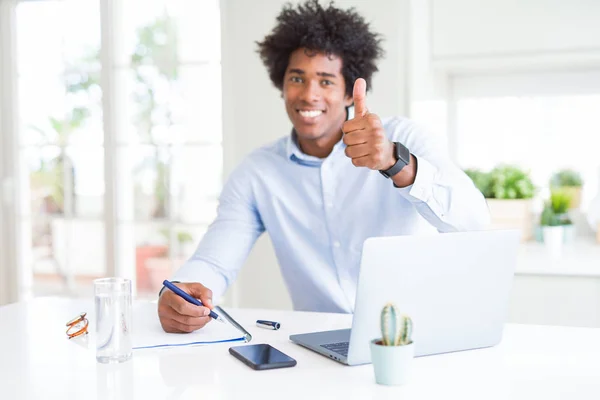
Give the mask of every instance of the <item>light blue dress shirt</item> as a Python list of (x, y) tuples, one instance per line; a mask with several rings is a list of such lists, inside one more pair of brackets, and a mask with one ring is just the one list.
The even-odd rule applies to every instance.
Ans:
[(233, 281), (258, 237), (265, 231), (270, 235), (283, 276), (296, 310), (331, 312), (353, 312), (363, 241), (369, 237), (419, 234), (433, 231), (446, 232), (484, 229), (489, 222), (489, 212), (484, 198), (471, 181), (448, 157), (432, 138), (406, 118), (395, 117), (381, 120), (390, 140), (402, 142), (417, 159), (417, 174), (413, 186), (397, 188), (377, 171), (356, 167), (345, 154), (343, 141), (338, 142), (329, 156), (323, 159), (303, 154), (292, 134), (251, 153), (229, 177), (221, 193), (217, 217), (199, 244), (195, 253), (171, 278), (183, 282), (199, 282), (211, 289), (216, 301)]

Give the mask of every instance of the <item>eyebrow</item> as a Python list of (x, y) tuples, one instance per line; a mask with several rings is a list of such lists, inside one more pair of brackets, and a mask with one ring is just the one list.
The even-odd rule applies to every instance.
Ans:
[[(317, 75), (320, 76), (327, 77), (336, 78), (336, 75), (334, 74), (329, 73), (325, 72), (317, 72)], [(302, 70), (297, 68), (294, 68), (289, 70), (289, 73), (296, 73), (300, 75), (304, 75), (305, 73), (306, 72)]]

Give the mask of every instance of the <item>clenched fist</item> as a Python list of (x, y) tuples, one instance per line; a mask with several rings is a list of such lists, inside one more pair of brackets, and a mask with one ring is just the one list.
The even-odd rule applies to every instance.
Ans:
[(187, 293), (200, 300), (205, 306), (197, 306), (188, 302), (168, 289), (164, 289), (161, 294), (158, 303), (158, 315), (162, 326), (165, 331), (171, 333), (186, 333), (194, 331), (203, 327), (212, 319), (209, 316), (210, 310), (213, 309), (212, 300), (212, 291), (199, 283), (173, 283)]
[(387, 137), (380, 119), (376, 114), (369, 113), (366, 106), (366, 81), (359, 77), (355, 82), (353, 90), (353, 96), (355, 112), (354, 118), (345, 122), (342, 126), (342, 131), (344, 132), (343, 141), (347, 146), (345, 152), (348, 157), (352, 159), (353, 166), (361, 167), (366, 167), (375, 170), (386, 170), (392, 167), (396, 162), (394, 155), (394, 145)]

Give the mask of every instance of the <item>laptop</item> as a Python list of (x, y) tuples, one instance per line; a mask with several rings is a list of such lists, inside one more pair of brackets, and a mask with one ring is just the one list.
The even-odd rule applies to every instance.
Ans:
[(358, 282), (352, 328), (348, 329), (290, 335), (291, 341), (349, 366), (371, 363), (369, 343), (372, 339), (381, 337), (380, 324), (380, 311), (387, 302), (395, 303), (401, 313), (409, 315), (413, 321), (413, 340), (415, 344), (415, 356), (422, 356), (489, 347), (500, 343), (507, 315), (509, 300), (520, 237), (519, 230), (493, 230), (485, 231), (448, 233), (426, 236), (411, 235), (406, 236), (370, 238), (364, 241)]

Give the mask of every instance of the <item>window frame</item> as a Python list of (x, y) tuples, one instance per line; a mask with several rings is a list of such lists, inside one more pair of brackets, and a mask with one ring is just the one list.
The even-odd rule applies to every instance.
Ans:
[[(3, 89), (0, 94), (0, 193), (0, 305), (33, 297), (33, 273), (30, 260), (26, 260), (27, 248), (22, 242), (23, 224), (27, 222), (22, 212), (28, 205), (22, 198), (17, 186), (22, 175), (19, 147), (18, 78), (16, 48), (16, 20), (18, 4), (29, 0), (0, 0), (0, 58), (12, 62), (0, 64), (0, 85)], [(117, 189), (118, 175), (122, 170), (118, 162), (118, 150), (124, 146), (117, 137), (120, 127), (117, 122), (122, 120), (118, 106), (124, 99), (117, 99), (116, 76), (123, 67), (117, 65), (119, 3), (111, 0), (96, 0), (100, 7), (100, 58), (101, 68), (103, 143), (105, 189), (103, 199), (104, 212), (102, 216), (93, 219), (103, 221), (105, 242), (103, 251), (105, 255), (104, 272), (105, 276), (119, 276), (131, 278), (136, 288), (136, 264), (125, 262), (120, 256), (124, 246), (120, 230), (123, 223), (120, 219), (118, 211), (120, 194)], [(134, 230), (137, 224), (156, 223), (171, 229), (187, 225), (191, 229), (206, 228), (209, 223), (194, 221), (182, 221), (169, 217), (156, 221), (146, 221), (134, 219), (131, 223)], [(210, 54), (205, 61), (180, 61), (180, 66), (211, 64), (221, 65), (221, 57)], [(72, 286), (75, 271), (68, 271), (72, 275), (64, 294), (78, 295)], [(182, 145), (186, 147), (207, 146), (212, 147), (217, 145), (210, 141), (205, 143), (201, 141)], [(171, 253), (168, 258), (172, 263), (177, 257)], [(174, 236), (171, 232), (168, 243), (173, 244)], [(223, 141), (218, 145), (223, 152)], [(74, 217), (78, 220), (87, 217)]]
[(17, 90), (16, 82), (13, 78), (16, 74), (16, 10), (17, 0), (2, 0), (0, 4), (0, 59), (7, 61), (0, 63), (0, 124), (0, 286), (0, 305), (20, 300), (20, 288), (22, 284), (22, 278), (17, 267), (17, 262), (19, 255), (19, 249), (17, 245), (18, 229), (17, 218), (19, 203), (15, 195), (16, 175), (17, 171), (16, 162), (16, 139), (17, 119), (13, 116), (18, 115)]

